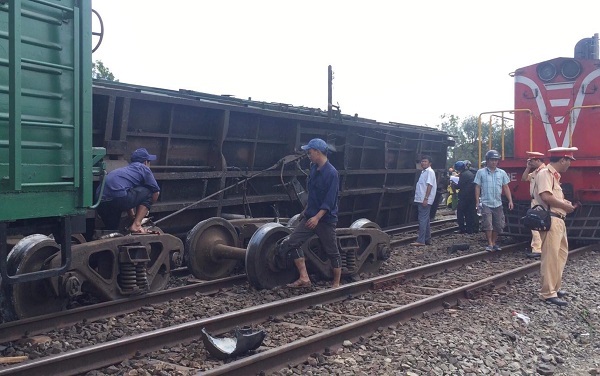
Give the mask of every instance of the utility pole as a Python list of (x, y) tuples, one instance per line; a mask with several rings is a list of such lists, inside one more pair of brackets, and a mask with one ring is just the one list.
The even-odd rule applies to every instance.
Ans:
[(333, 74), (332, 67), (330, 64), (328, 67), (328, 107), (327, 105), (328, 111), (328, 118), (331, 119), (332, 117), (332, 86)]

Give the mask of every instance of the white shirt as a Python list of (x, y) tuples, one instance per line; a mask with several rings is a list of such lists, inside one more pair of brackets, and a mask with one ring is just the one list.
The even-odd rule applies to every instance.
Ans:
[(424, 201), (427, 188), (427, 185), (431, 185), (432, 187), (427, 201), (428, 205), (432, 205), (435, 199), (436, 192), (437, 188), (435, 173), (431, 167), (429, 167), (422, 171), (418, 181), (416, 185), (415, 192), (415, 197), (414, 202), (422, 203)]

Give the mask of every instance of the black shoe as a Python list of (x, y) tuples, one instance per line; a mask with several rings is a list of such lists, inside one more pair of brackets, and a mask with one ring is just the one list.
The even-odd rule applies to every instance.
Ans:
[(560, 298), (562, 298), (568, 295), (568, 292), (564, 291), (558, 291), (557, 293), (557, 297)]
[(432, 245), (432, 241), (430, 240), (428, 240), (424, 243), (429, 246), (430, 245)]
[(546, 304), (554, 304), (558, 306), (567, 306), (568, 304), (567, 302), (556, 297), (554, 297), (545, 299)]
[(541, 258), (541, 253), (536, 252), (532, 252), (527, 254), (527, 258)]

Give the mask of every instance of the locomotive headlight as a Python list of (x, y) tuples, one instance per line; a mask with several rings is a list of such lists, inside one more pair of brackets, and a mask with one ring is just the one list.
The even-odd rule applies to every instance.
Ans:
[(551, 80), (556, 76), (557, 70), (555, 65), (549, 62), (545, 62), (538, 65), (537, 70), (538, 77), (543, 81), (547, 81), (546, 82)]
[(563, 77), (570, 80), (574, 79), (580, 75), (581, 71), (581, 66), (580, 64), (577, 60), (571, 59), (564, 61), (561, 66), (561, 73)]

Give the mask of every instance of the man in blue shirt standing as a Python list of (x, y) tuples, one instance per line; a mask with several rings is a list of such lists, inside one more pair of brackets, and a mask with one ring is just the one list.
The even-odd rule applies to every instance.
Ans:
[(144, 147), (134, 151), (131, 156), (131, 162), (128, 166), (112, 170), (105, 178), (105, 186), (101, 202), (98, 208), (98, 213), (105, 225), (105, 229), (112, 230), (118, 230), (122, 212), (127, 210), (129, 217), (134, 222), (129, 229), (132, 233), (143, 233), (142, 220), (148, 213), (151, 207), (157, 200), (160, 193), (160, 189), (150, 168), (150, 161), (156, 160), (156, 155), (151, 155)]
[(501, 196), (503, 191), (507, 198), (509, 211), (513, 209), (513, 203), (511, 193), (508, 184), (510, 180), (506, 172), (497, 167), (500, 157), (499, 153), (495, 150), (489, 150), (486, 154), (486, 163), (485, 167), (477, 171), (474, 181), (475, 185), (475, 202), (481, 204), (482, 224), (488, 243), (485, 250), (489, 252), (502, 250), (496, 243), (498, 236), (505, 226), (505, 218), (502, 205)]
[(300, 148), (306, 151), (311, 162), (310, 171), (307, 184), (308, 192), (307, 204), (301, 215), (301, 221), (287, 239), (281, 244), (280, 252), (284, 254), (290, 251), (300, 275), (298, 279), (287, 287), (302, 288), (311, 286), (311, 282), (307, 272), (304, 255), (301, 246), (316, 233), (319, 238), (322, 246), (329, 258), (333, 269), (333, 288), (339, 287), (341, 276), (341, 257), (337, 245), (335, 228), (337, 223), (339, 179), (338, 171), (329, 162), (327, 157), (328, 149), (327, 143), (323, 139), (316, 138)]
[(431, 167), (431, 156), (423, 155), (420, 162), (422, 170), (418, 181), (416, 185), (414, 202), (417, 204), (418, 212), (418, 220), (419, 224), (418, 237), (416, 241), (410, 244), (413, 246), (423, 246), (431, 244), (431, 230), (430, 226), (431, 216), (430, 217), (431, 207), (434, 202), (437, 189), (437, 183), (435, 173)]

